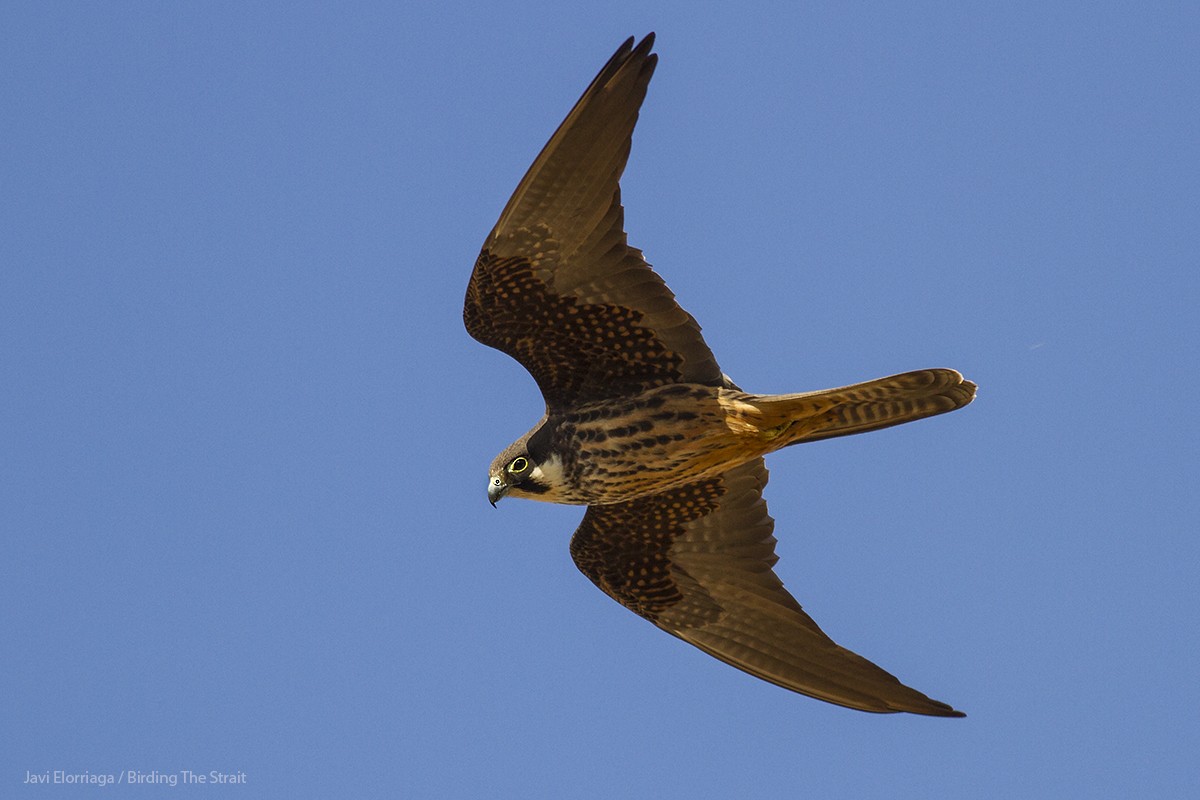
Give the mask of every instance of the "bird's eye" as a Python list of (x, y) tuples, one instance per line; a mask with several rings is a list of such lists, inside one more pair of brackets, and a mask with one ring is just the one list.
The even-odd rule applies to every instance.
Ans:
[(529, 468), (529, 462), (527, 458), (523, 457), (518, 457), (513, 460), (509, 466), (509, 471), (515, 474), (521, 473), (525, 471)]

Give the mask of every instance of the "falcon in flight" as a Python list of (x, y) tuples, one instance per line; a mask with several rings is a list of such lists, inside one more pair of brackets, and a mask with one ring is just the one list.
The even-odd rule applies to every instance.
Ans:
[(540, 422), (500, 454), (490, 466), (488, 497), (493, 505), (504, 496), (588, 506), (569, 548), (576, 565), (601, 590), (654, 625), (750, 675), (821, 700), (864, 711), (962, 717), (962, 713), (899, 682), (895, 677), (828, 638), (775, 576), (773, 523), (761, 494), (768, 480), (763, 455), (794, 444), (875, 430), (959, 409), (972, 401), (977, 387), (952, 369), (924, 369), (839, 388), (783, 396), (745, 393), (722, 373), (697, 324), (625, 236), (619, 182), (630, 152), (631, 136), (657, 60), (651, 33), (636, 45), (626, 40), (598, 74), (529, 168), (482, 247), (467, 289), (463, 318), (470, 336), (513, 357), (532, 374), (547, 405)]

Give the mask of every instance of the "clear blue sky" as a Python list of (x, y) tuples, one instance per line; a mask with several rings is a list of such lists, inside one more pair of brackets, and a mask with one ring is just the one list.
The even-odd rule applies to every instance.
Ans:
[[(82, 798), (86, 788), (25, 786), (26, 772), (244, 772), (247, 785), (185, 791), (203, 797), (743, 797), (956, 798), (1183, 796), (1200, 788), (1197, 417), (1200, 279), (1200, 11), (1185, 3), (603, 3), (5, 3), (0, 27), (0, 796)], [(484, 498), (487, 463), (540, 415), (537, 387), (517, 363), (470, 340), (460, 323), (462, 296), (477, 249), (527, 166), (598, 68), (625, 37), (655, 30), (660, 56), (624, 182), (629, 234), (700, 322), (725, 371), (754, 392), (812, 390), (920, 367), (955, 367), (981, 385), (977, 403), (958, 413), (879, 433), (794, 448), (769, 459), (781, 578), (829, 633), (919, 689), (968, 712), (964, 721), (861, 714), (791, 694), (724, 666), (620, 609), (575, 570), (566, 548), (580, 509)], [(169, 788), (116, 786), (110, 795), (156, 796)]]

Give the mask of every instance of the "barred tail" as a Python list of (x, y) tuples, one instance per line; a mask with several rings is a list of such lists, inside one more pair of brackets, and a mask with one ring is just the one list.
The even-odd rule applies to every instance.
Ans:
[(975, 398), (976, 384), (963, 378), (957, 371), (948, 369), (931, 369), (909, 372), (844, 387), (800, 394), (755, 396), (745, 401), (755, 409), (753, 424), (760, 432), (780, 441), (775, 449), (794, 444), (876, 430), (952, 411), (969, 404)]

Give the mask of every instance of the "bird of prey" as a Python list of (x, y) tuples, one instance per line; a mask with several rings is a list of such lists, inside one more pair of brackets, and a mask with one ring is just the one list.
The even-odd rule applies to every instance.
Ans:
[(864, 711), (963, 717), (962, 713), (907, 686), (874, 664), (835, 643), (812, 620), (774, 574), (774, 524), (761, 494), (768, 480), (763, 455), (794, 444), (876, 430), (961, 408), (972, 401), (976, 387), (952, 369), (924, 369), (835, 389), (783, 395), (747, 394), (722, 373), (697, 324), (625, 236), (619, 182), (630, 152), (631, 136), (657, 60), (651, 33), (636, 45), (627, 39), (603, 67), (529, 168), (482, 247), (467, 288), (463, 319), (470, 336), (513, 357), (530, 372), (545, 399), (545, 413), (531, 430), (502, 452), (490, 466), (488, 499), (510, 496), (588, 507), (569, 545), (575, 565), (603, 592), (658, 627), (750, 675), (821, 700)]

